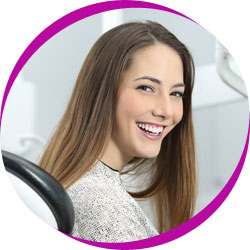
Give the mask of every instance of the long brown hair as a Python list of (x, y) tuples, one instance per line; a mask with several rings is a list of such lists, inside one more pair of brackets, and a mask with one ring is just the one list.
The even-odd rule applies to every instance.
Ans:
[(158, 229), (161, 233), (177, 226), (186, 221), (193, 215), (196, 197), (196, 181), (194, 139), (192, 119), (191, 97), (194, 79), (194, 65), (192, 57), (184, 44), (164, 27), (156, 22), (146, 21), (148, 22), (133, 22), (120, 25), (103, 34), (96, 42), (90, 51), (82, 67), (78, 77), (70, 100), (66, 110), (40, 161), (39, 165), (56, 178), (66, 189), (82, 177), (85, 173), (91, 169), (105, 147), (105, 145), (113, 130), (116, 104), (116, 95), (121, 74), (130, 66), (134, 52), (141, 48), (159, 43), (163, 43), (176, 51), (182, 60), (184, 72), (185, 94), (183, 101), (183, 117), (180, 123), (163, 139), (159, 155), (154, 159), (134, 159), (134, 168), (146, 163), (150, 165), (150, 183), (144, 190), (130, 194), (136, 198), (144, 198), (151, 197), (158, 216)]

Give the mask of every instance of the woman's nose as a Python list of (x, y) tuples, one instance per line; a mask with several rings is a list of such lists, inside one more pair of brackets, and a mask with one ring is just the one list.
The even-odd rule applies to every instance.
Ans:
[(156, 101), (155, 106), (153, 110), (153, 114), (154, 116), (158, 116), (164, 118), (165, 120), (169, 119), (173, 117), (174, 113), (173, 105), (171, 101), (171, 98), (167, 96), (161, 96), (163, 97), (158, 97)]

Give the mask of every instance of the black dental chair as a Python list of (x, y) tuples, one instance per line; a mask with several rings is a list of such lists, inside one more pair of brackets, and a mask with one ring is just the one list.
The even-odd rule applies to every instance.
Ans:
[(70, 234), (73, 228), (74, 222), (74, 209), (70, 198), (67, 193), (57, 180), (33, 163), (18, 156), (12, 153), (2, 150), (3, 161), (9, 177), (16, 191), (27, 206), (37, 215), (48, 224), (62, 232), (68, 234)]

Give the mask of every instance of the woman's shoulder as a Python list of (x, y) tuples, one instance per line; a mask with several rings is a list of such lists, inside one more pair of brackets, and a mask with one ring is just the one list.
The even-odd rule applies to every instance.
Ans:
[(119, 172), (116, 172), (103, 166), (98, 167), (93, 169), (70, 188), (68, 191), (73, 203), (75, 211), (75, 223), (73, 235), (80, 238), (97, 241), (112, 241), (114, 242), (129, 241), (151, 236), (158, 234), (151, 226), (147, 218), (131, 196), (126, 191), (121, 184)]
[(67, 191), (71, 198), (72, 199), (82, 198), (84, 197), (89, 198), (93, 195), (96, 199), (97, 198), (101, 196), (107, 196), (111, 195), (118, 190), (122, 189), (120, 176), (119, 172), (114, 171), (106, 167), (106, 166), (99, 162), (96, 163), (92, 169), (88, 172), (68, 189)]

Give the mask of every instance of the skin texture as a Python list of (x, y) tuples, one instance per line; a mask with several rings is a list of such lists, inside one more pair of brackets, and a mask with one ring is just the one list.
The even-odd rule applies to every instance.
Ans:
[[(183, 115), (183, 95), (185, 87), (183, 80), (183, 68), (181, 60), (177, 52), (165, 45), (161, 44), (156, 44), (139, 50), (132, 56), (132, 63), (128, 69), (121, 75), (117, 96), (117, 104), (115, 116), (115, 128), (112, 133), (112, 137), (108, 141), (100, 159), (113, 168), (120, 170), (131, 160), (135, 157), (150, 158), (156, 157), (159, 153), (162, 140), (181, 120)], [(138, 122), (149, 123), (164, 126), (164, 130), (159, 137), (153, 139), (146, 136), (137, 125)]]

